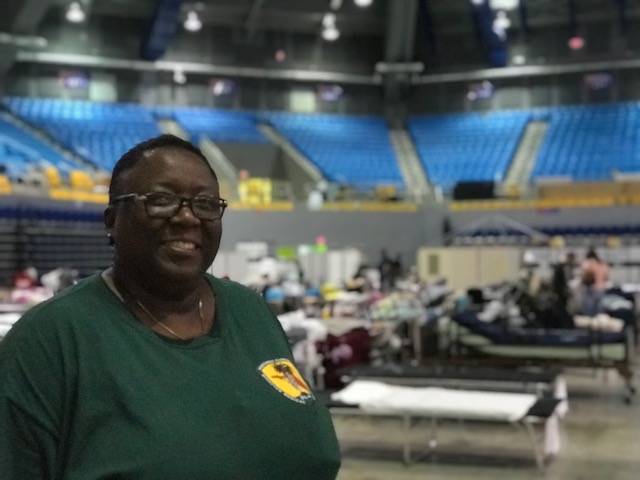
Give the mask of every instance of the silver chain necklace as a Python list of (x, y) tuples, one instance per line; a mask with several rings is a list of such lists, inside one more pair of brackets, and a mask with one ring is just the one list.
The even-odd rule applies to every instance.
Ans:
[[(146, 314), (149, 318), (159, 326), (175, 337), (181, 340), (187, 340), (189, 339), (178, 334), (164, 323), (156, 318), (139, 300), (134, 297), (137, 304)], [(201, 298), (198, 304), (199, 319), (200, 317), (201, 334), (205, 333), (204, 321), (203, 312), (203, 303)]]

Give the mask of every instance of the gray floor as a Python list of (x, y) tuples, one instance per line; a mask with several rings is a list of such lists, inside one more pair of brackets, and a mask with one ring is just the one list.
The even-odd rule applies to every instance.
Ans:
[(630, 405), (624, 404), (622, 384), (615, 370), (595, 374), (586, 370), (565, 371), (570, 398), (569, 413), (561, 423), (562, 449), (559, 455), (550, 461), (543, 475), (537, 468), (531, 444), (526, 432), (504, 424), (488, 425), (448, 423), (439, 428), (437, 453), (429, 455), (428, 442), (431, 433), (427, 424), (415, 426), (412, 432), (414, 454), (420, 458), (408, 468), (402, 463), (401, 420), (360, 417), (335, 417), (334, 422), (343, 453), (343, 465), (338, 480), (426, 479), (433, 480), (445, 479), (468, 480), (496, 479), (599, 480), (640, 480), (640, 396)]

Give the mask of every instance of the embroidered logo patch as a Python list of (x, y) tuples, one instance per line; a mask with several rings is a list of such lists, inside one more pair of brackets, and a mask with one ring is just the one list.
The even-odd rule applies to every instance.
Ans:
[(263, 377), (277, 390), (290, 399), (296, 402), (305, 404), (310, 403), (315, 400), (311, 390), (291, 361), (284, 359), (266, 361), (259, 366), (259, 370)]

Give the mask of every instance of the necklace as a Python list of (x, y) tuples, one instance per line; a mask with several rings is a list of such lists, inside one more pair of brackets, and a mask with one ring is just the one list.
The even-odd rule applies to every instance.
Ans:
[[(102, 272), (102, 276), (107, 285), (122, 302), (126, 304), (127, 303), (120, 291), (121, 290), (127, 294), (127, 296), (136, 301), (137, 304), (154, 323), (155, 323), (173, 336), (181, 340), (188, 340), (188, 339), (178, 334), (164, 323), (159, 320), (134, 296), (123, 286), (117, 287), (113, 277), (112, 268), (110, 268)], [(203, 303), (201, 298), (198, 304), (198, 310), (201, 329), (201, 333), (204, 334), (205, 330), (203, 310)]]
[[(180, 340), (188, 340), (188, 339), (178, 334), (164, 323), (159, 320), (137, 299), (135, 299), (137, 304), (146, 314), (146, 315), (158, 325), (172, 335)], [(200, 299), (198, 305), (199, 316), (201, 329), (201, 333), (204, 334), (205, 332), (203, 313), (203, 304), (202, 299)]]

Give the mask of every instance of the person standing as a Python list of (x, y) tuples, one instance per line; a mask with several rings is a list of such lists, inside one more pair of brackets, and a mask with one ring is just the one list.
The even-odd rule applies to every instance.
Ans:
[(581, 266), (581, 271), (580, 275), (582, 288), (582, 314), (589, 316), (594, 316), (601, 312), (601, 304), (609, 277), (609, 268), (607, 264), (601, 260), (594, 249), (589, 249)]
[(114, 478), (166, 480), (229, 479), (335, 479), (340, 465), (340, 454), (329, 412), (318, 401), (297, 368), (283, 330), (261, 297), (247, 287), (206, 274), (219, 248), (226, 201), (220, 198), (217, 177), (200, 150), (175, 136), (164, 135), (139, 144), (120, 158), (112, 174), (104, 224), (113, 249), (113, 267), (87, 278), (27, 312), (0, 344), (0, 476), (3, 480), (96, 479)]

